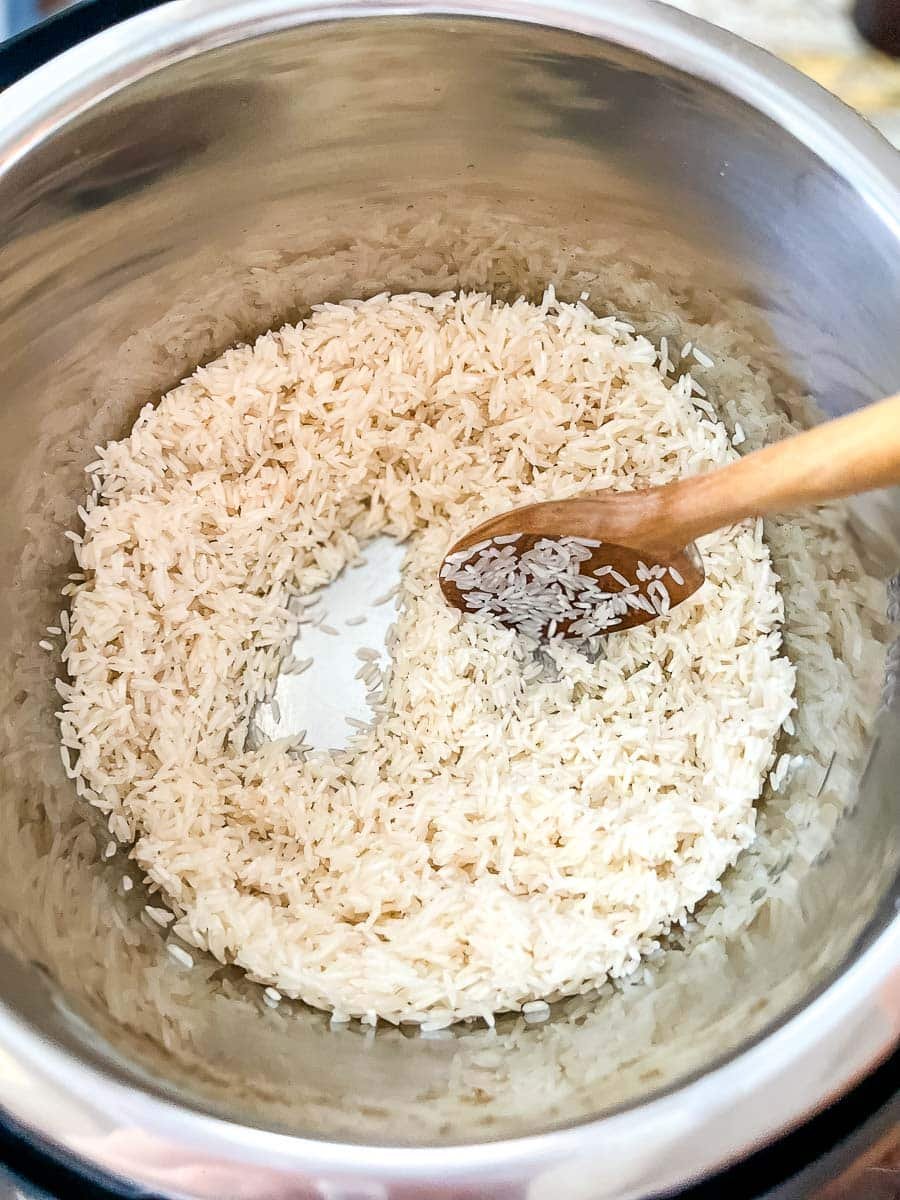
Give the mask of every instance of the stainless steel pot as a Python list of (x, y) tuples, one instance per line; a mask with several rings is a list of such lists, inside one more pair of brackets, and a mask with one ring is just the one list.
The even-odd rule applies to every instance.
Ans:
[[(795, 846), (770, 874), (792, 885), (763, 900), (756, 920), (714, 953), (689, 945), (673, 949), (651, 1004), (640, 986), (561, 1009), (544, 1029), (502, 1021), (499, 1029), (428, 1041), (391, 1030), (333, 1032), (319, 1013), (264, 1009), (254, 988), (212, 962), (182, 972), (140, 920), (140, 887), (121, 895), (122, 862), (102, 859), (107, 838), (73, 799), (56, 752), (51, 662), (36, 647), (69, 566), (61, 531), (72, 525), (92, 444), (120, 434), (137, 409), (198, 362), (319, 300), (410, 287), (484, 286), (504, 295), (555, 282), (564, 293), (590, 292), (629, 312), (640, 280), (656, 280), (659, 302), (639, 319), (658, 334), (686, 319), (744, 321), (756, 360), (788, 394), (799, 383), (827, 414), (855, 407), (900, 386), (900, 171), (895, 153), (861, 120), (793, 71), (736, 39), (652, 2), (423, 0), (413, 3), (178, 0), (94, 37), (0, 96), (0, 226), (2, 230), (0, 513), (2, 696), (0, 838), (0, 1106), (7, 1120), (58, 1152), (158, 1194), (216, 1198), (473, 1196), (625, 1200), (670, 1192), (762, 1146), (844, 1092), (892, 1051), (900, 1031), (900, 924), (895, 905), (900, 842), (897, 714), (873, 677), (864, 757), (835, 750), (819, 791), (854, 798), (828, 846), (805, 858)], [(855, 512), (855, 529), (885, 577), (898, 566), (896, 498), (882, 497)]]

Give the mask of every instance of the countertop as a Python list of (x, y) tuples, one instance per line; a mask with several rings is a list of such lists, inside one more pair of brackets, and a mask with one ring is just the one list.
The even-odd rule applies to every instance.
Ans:
[(896, 145), (900, 146), (900, 63), (872, 50), (858, 34), (850, 18), (850, 0), (669, 0), (673, 5), (725, 27), (787, 60), (862, 113)]

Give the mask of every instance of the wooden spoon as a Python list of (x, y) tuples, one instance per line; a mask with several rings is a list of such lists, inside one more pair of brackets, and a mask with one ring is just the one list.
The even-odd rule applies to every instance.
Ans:
[(575, 498), (530, 504), (488, 519), (457, 542), (443, 562), (440, 583), (447, 602), (465, 612), (487, 611), (502, 624), (538, 635), (583, 637), (614, 632), (651, 621), (694, 593), (704, 581), (704, 568), (694, 539), (750, 517), (788, 511), (900, 483), (900, 398), (898, 394), (854, 413), (770, 445), (716, 471), (640, 492), (591, 492)]

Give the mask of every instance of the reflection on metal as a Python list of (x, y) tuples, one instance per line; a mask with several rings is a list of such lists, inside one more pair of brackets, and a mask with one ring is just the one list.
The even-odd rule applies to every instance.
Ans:
[(276, 709), (268, 704), (259, 706), (254, 722), (267, 740), (305, 734), (305, 741), (314, 749), (343, 749), (363, 724), (373, 720), (373, 710), (366, 696), (371, 690), (362, 676), (367, 664), (359, 657), (370, 649), (379, 655), (373, 662), (377, 670), (386, 670), (389, 658), (386, 648), (387, 632), (397, 616), (393, 593), (400, 583), (400, 570), (405, 554), (404, 546), (387, 537), (377, 537), (364, 546), (359, 564), (346, 567), (334, 581), (314, 597), (318, 602), (307, 611), (315, 619), (304, 625), (290, 650), (294, 661), (309, 665), (300, 674), (282, 670), (275, 693)]

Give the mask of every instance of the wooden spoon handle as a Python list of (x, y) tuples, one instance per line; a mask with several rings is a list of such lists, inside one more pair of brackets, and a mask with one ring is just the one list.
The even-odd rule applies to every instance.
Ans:
[(770, 445), (706, 476), (680, 481), (660, 489), (661, 517), (654, 541), (682, 546), (700, 536), (749, 517), (784, 512), (870, 490), (900, 484), (900, 393), (851, 414)]

